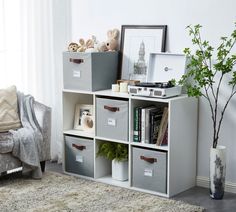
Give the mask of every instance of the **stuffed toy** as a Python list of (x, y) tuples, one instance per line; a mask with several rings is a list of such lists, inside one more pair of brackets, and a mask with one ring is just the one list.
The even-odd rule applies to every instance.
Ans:
[(74, 42), (70, 43), (68, 47), (68, 51), (73, 52), (77, 52), (77, 51), (79, 47), (80, 46), (76, 43), (72, 43)]
[(85, 43), (85, 40), (81, 38), (79, 41), (79, 46), (77, 50), (77, 52), (86, 52), (84, 51), (89, 52), (94, 48), (94, 43), (92, 39), (88, 39)]
[(104, 52), (108, 50), (105, 42), (99, 42), (93, 34), (92, 39), (94, 44), (94, 48), (92, 52)]
[(98, 52), (103, 52), (108, 51), (107, 45), (106, 42), (102, 42), (97, 44), (97, 48)]
[(106, 44), (108, 51), (113, 51), (117, 50), (118, 46), (118, 42), (119, 30), (117, 29), (112, 29), (114, 30), (110, 30), (107, 32), (107, 36), (108, 38)]
[(79, 39), (79, 46), (77, 50), (77, 52), (84, 52), (86, 49), (86, 47), (84, 39), (80, 38), (82, 39)]

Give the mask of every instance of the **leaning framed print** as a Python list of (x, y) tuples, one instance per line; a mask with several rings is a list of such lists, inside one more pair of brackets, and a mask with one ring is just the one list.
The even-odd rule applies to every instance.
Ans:
[(121, 47), (120, 49), (121, 53), (120, 74), (120, 79), (133, 80), (138, 80), (145, 83), (147, 74), (149, 58), (149, 54), (152, 53), (165, 52), (166, 48), (166, 43), (167, 25), (122, 25), (121, 30)]
[(82, 124), (82, 116), (85, 114), (89, 114), (87, 115), (93, 116), (93, 105), (83, 104), (76, 104), (75, 109), (74, 125), (74, 129), (79, 130), (84, 130)]

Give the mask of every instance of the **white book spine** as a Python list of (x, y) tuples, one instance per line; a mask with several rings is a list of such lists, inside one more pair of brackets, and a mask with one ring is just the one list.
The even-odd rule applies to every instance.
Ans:
[(141, 113), (141, 143), (145, 143), (145, 130), (146, 132), (145, 128), (145, 124), (146, 118), (145, 119), (146, 112), (145, 114), (146, 109), (144, 108), (142, 108)]
[(149, 143), (149, 139), (150, 129), (149, 117), (150, 113), (150, 109), (146, 109), (145, 116), (145, 143)]

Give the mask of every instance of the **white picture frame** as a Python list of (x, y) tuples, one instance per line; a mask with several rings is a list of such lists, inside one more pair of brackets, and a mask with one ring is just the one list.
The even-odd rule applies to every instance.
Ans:
[(166, 43), (167, 25), (122, 25), (121, 34), (121, 52), (122, 58), (121, 56), (120, 73), (120, 78), (124, 80), (138, 80), (142, 82), (145, 82), (147, 78), (147, 72), (149, 61), (149, 54), (154, 52), (156, 53), (161, 52), (165, 52), (166, 48)]
[(88, 112), (92, 117), (93, 115), (93, 105), (85, 104), (76, 104), (75, 108), (74, 123), (74, 129), (77, 130), (83, 130), (83, 128), (81, 124), (81, 118), (84, 111)]

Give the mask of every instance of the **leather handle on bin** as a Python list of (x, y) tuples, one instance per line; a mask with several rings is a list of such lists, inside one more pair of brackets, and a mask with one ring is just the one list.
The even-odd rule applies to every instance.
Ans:
[(84, 151), (82, 150), (86, 149), (86, 146), (74, 144), (73, 142), (72, 147), (73, 147), (79, 150)]
[(69, 61), (77, 64), (83, 63), (85, 61), (83, 59), (79, 59), (69, 58)]
[(119, 111), (119, 107), (113, 107), (106, 105), (104, 105), (104, 109), (106, 109), (112, 112), (114, 112)]
[(140, 156), (140, 159), (145, 161), (151, 163), (157, 162), (157, 159), (155, 158), (151, 158), (143, 156)]

